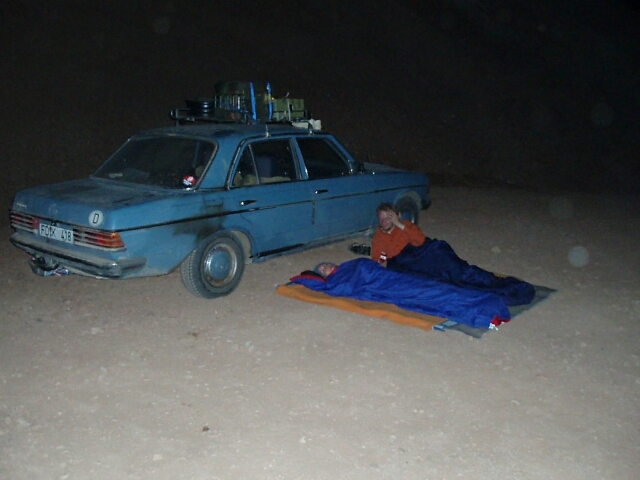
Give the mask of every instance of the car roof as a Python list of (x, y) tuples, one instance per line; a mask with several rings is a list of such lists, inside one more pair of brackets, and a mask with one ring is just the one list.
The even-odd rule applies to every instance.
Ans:
[[(303, 135), (309, 133), (308, 129), (297, 127), (287, 124), (248, 124), (226, 123), (210, 123), (206, 124), (180, 125), (178, 126), (166, 127), (143, 131), (133, 136), (132, 138), (140, 138), (156, 136), (163, 136), (184, 135), (202, 138), (203, 139), (211, 139), (225, 137), (235, 137), (239, 140), (243, 138), (253, 138), (263, 136), (291, 134)], [(314, 130), (311, 132), (326, 134), (325, 132)]]

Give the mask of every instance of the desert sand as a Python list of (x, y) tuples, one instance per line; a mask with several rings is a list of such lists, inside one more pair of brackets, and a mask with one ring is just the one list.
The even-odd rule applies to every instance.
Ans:
[(9, 244), (10, 229), (4, 225), (0, 250), (2, 273), (0, 339), (0, 479), (497, 479), (635, 479), (640, 457), (640, 289), (639, 201), (634, 197), (576, 194), (562, 196), (501, 188), (434, 187), (431, 208), (421, 213), (420, 226), (430, 236), (448, 240), (461, 256), (485, 268), (520, 277), (558, 290), (551, 298), (478, 340), (459, 332), (422, 331), (375, 318), (312, 305), (276, 295), (275, 286), (322, 260), (344, 261), (354, 257), (347, 241), (249, 266), (237, 291), (214, 301), (188, 295), (177, 272), (161, 277), (118, 281), (100, 280), (75, 275), (45, 278), (33, 275), (27, 264), (28, 256)]
[[(6, 0), (0, 4), (1, 129), (0, 260), (0, 480), (224, 479), (228, 480), (443, 479), (637, 479), (640, 462), (640, 207), (637, 169), (639, 129), (637, 12), (617, 2), (512, 2), (413, 0), (374, 2), (149, 2)], [(302, 98), (326, 130), (337, 135), (357, 158), (425, 172), (434, 184), (431, 209), (421, 213), (420, 226), (429, 236), (448, 240), (463, 258), (486, 268), (558, 290), (551, 298), (478, 340), (458, 332), (422, 331), (375, 318), (303, 303), (276, 295), (275, 286), (324, 259), (338, 262), (354, 258), (347, 241), (249, 266), (238, 289), (227, 297), (207, 301), (188, 295), (177, 272), (160, 277), (113, 282), (72, 275), (47, 279), (30, 273), (27, 255), (11, 245), (7, 211), (19, 189), (88, 176), (127, 138), (140, 130), (171, 125), (168, 113), (189, 98), (211, 96), (219, 80), (270, 81), (276, 94)]]

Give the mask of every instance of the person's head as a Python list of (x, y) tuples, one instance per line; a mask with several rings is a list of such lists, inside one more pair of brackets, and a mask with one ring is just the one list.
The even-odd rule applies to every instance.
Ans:
[(337, 267), (337, 265), (333, 263), (329, 262), (322, 262), (316, 266), (313, 271), (321, 275), (322, 277), (327, 278)]
[(393, 214), (397, 215), (397, 212), (394, 206), (390, 203), (384, 202), (386, 203), (382, 203), (378, 206), (376, 211), (378, 216), (380, 228), (385, 232), (389, 232), (395, 227), (391, 219), (390, 215)]

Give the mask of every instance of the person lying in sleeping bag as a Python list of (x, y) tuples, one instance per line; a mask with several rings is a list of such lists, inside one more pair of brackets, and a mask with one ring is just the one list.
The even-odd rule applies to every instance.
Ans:
[(372, 259), (394, 271), (419, 274), (431, 279), (497, 294), (510, 306), (529, 304), (535, 296), (535, 289), (533, 285), (514, 277), (502, 277), (470, 264), (458, 256), (446, 241), (427, 238), (418, 226), (407, 220), (403, 222), (392, 204), (384, 203), (377, 208), (379, 224), (372, 241)]
[(310, 289), (337, 297), (345, 297), (359, 300), (380, 302), (392, 304), (406, 310), (444, 318), (478, 328), (490, 328), (490, 324), (498, 325), (502, 322), (510, 320), (510, 313), (504, 301), (497, 294), (464, 288), (430, 279), (420, 275), (392, 271), (367, 258), (357, 258), (338, 265), (326, 262), (320, 264), (312, 271), (306, 271), (290, 279), (292, 283), (302, 285)]

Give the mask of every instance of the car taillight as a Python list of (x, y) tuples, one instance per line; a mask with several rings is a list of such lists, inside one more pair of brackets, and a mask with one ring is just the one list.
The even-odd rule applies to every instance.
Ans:
[(37, 232), (39, 225), (39, 218), (34, 216), (22, 213), (12, 211), (10, 214), (10, 220), (12, 228), (28, 231), (33, 233)]
[(73, 230), (74, 236), (74, 244), (88, 247), (112, 250), (121, 249), (125, 247), (124, 243), (119, 233), (115, 232), (106, 232), (75, 227)]

